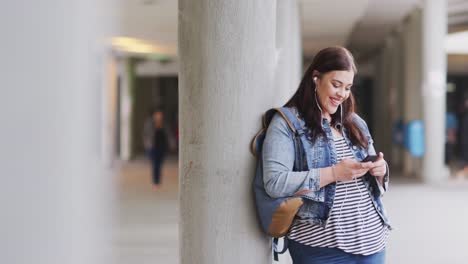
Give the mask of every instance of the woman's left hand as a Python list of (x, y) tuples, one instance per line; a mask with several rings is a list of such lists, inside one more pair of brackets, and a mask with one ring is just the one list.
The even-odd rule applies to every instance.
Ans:
[(383, 157), (384, 157), (383, 153), (379, 151), (378, 158), (376, 161), (372, 163), (373, 167), (369, 170), (370, 174), (377, 177), (384, 177), (387, 171), (387, 167), (386, 162)]

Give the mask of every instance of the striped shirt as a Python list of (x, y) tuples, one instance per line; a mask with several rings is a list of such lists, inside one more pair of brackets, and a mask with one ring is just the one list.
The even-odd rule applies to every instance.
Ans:
[[(369, 192), (366, 188), (361, 176), (354, 180), (337, 183), (334, 201), (326, 227), (311, 224), (302, 219), (296, 219), (291, 228), (288, 234), (288, 238), (303, 244), (314, 247), (319, 247), (338, 248), (348, 253), (355, 254), (368, 255), (376, 253), (384, 249), (386, 244), (389, 233), (388, 227), (384, 224), (373, 205)], [(335, 138), (335, 143), (338, 163), (345, 158), (354, 158), (352, 151), (343, 138)]]

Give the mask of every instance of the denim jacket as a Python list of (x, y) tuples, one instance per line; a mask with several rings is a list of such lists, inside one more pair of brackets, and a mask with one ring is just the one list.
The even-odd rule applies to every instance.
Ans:
[[(308, 165), (309, 171), (292, 171), (295, 158), (294, 135), (283, 118), (277, 113), (269, 125), (262, 150), (265, 191), (272, 197), (291, 197), (302, 190), (310, 190), (307, 194), (301, 195), (305, 202), (296, 215), (312, 224), (327, 225), (335, 195), (336, 183), (332, 183), (320, 188), (320, 168), (328, 167), (337, 164), (337, 155), (330, 125), (327, 119), (322, 119), (322, 126), (327, 136), (319, 136), (312, 142), (311, 138), (304, 143), (304, 148), (308, 148), (306, 160)], [(383, 185), (373, 176), (366, 174), (363, 179), (372, 199), (373, 205), (385, 224), (391, 229), (381, 198), (388, 188), (389, 176), (389, 170), (387, 164), (387, 172), (385, 176)], [(352, 119), (366, 136), (368, 141), (368, 148), (363, 148), (352, 144), (344, 128), (343, 132), (344, 138), (352, 150), (356, 160), (361, 161), (368, 155), (377, 155), (366, 122), (355, 113)], [(296, 109), (291, 109), (296, 115), (304, 128), (306, 123), (299, 116)]]

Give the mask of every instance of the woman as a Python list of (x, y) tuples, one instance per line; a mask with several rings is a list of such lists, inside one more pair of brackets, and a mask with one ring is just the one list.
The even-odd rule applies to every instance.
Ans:
[(300, 195), (304, 198), (304, 204), (299, 210), (287, 236), (289, 243), (289, 250), (294, 264), (337, 263), (384, 263), (385, 248), (390, 226), (380, 198), (388, 187), (388, 166), (381, 152), (374, 162), (361, 162), (369, 155), (376, 155), (372, 139), (366, 124), (354, 111), (354, 100), (351, 87), (357, 70), (351, 53), (343, 47), (331, 47), (322, 50), (317, 54), (306, 72), (296, 93), (285, 106), (295, 112), (303, 124), (309, 140), (303, 147), (311, 149), (307, 158), (309, 171), (293, 172), (294, 154), (293, 135), (286, 123), (279, 115), (275, 116), (269, 126), (263, 147), (264, 181), (266, 191), (273, 197), (283, 197)]

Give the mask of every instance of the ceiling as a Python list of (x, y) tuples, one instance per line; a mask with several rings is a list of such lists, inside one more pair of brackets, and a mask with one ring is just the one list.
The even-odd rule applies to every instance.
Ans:
[(115, 15), (118, 22), (114, 36), (131, 38), (154, 46), (158, 49), (162, 49), (168, 51), (169, 55), (176, 55), (177, 45), (178, 19), (177, 21), (178, 9), (178, 0), (117, 0), (119, 5)]
[[(355, 52), (363, 52), (370, 51), (382, 43), (389, 32), (415, 7), (420, 4), (421, 0), (355, 0), (351, 1), (335, 0), (298, 0), (300, 8), (303, 47), (305, 56), (313, 55), (316, 51), (326, 46), (339, 45), (348, 46)], [(116, 13), (119, 24), (115, 36), (134, 38), (145, 44), (152, 45), (163, 52), (175, 57), (177, 48), (177, 24), (178, 15), (177, 0), (117, 0), (120, 6), (120, 11)], [(448, 0), (449, 23), (452, 28), (465, 29), (468, 25), (468, 0)]]
[(356, 22), (348, 40), (348, 47), (357, 54), (365, 54), (371, 52), (382, 43), (388, 34), (403, 21), (406, 16), (415, 8), (419, 5), (420, 0), (394, 0), (390, 1), (386, 0), (371, 0), (365, 13), (360, 20)]
[(450, 27), (463, 28), (467, 29), (468, 25), (468, 1), (464, 0), (448, 0), (448, 23)]
[(338, 45), (344, 46), (357, 21), (359, 21), (365, 14), (370, 0), (355, 0), (351, 1), (333, 0), (324, 1), (322, 0), (299, 0), (301, 16), (301, 24), (303, 47), (304, 52), (306, 56), (315, 53), (324, 47)]

